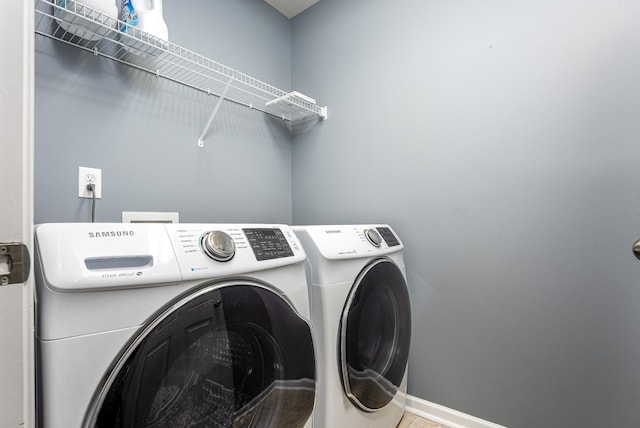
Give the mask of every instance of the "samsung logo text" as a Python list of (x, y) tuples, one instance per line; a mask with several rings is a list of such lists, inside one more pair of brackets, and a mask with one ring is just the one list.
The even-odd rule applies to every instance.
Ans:
[(98, 238), (119, 237), (130, 237), (134, 236), (134, 231), (102, 231), (100, 232), (89, 232), (88, 234), (89, 238)]

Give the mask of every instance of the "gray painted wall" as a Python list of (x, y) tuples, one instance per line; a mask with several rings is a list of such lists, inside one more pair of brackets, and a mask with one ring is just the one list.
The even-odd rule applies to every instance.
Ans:
[(292, 181), (290, 138), (285, 128), (259, 113), (225, 102), (202, 150), (195, 143), (216, 99), (37, 37), (36, 46), (36, 222), (88, 220), (90, 204), (75, 197), (77, 166), (102, 167), (105, 184), (97, 212), (97, 221), (119, 221), (121, 211), (180, 211), (182, 221), (270, 221), (304, 223), (390, 222), (404, 239), (415, 323), (411, 361), (410, 394), (512, 427), (633, 426), (640, 424), (639, 395), (640, 325), (638, 280), (640, 265), (631, 257), (630, 245), (640, 234), (640, 197), (633, 170), (640, 159), (639, 130), (640, 5), (632, 1), (546, 1), (523, 5), (500, 2), (351, 1), (324, 0), (293, 20), (292, 25), (263, 1), (205, 0), (185, 2), (166, 0), (165, 13), (171, 40), (282, 88), (292, 87), (329, 105), (330, 119), (304, 131), (294, 139)]
[(414, 333), (410, 361), (410, 394), (510, 427), (561, 427), (640, 426), (640, 286), (640, 264), (632, 256), (631, 245), (640, 235), (640, 192), (635, 172), (640, 158), (640, 4), (636, 1), (561, 0), (532, 2), (403, 0), (399, 2), (324, 0), (292, 20), (292, 87), (329, 105), (329, 119), (293, 138), (293, 219), (295, 224), (390, 222), (406, 244), (406, 263), (414, 316)]
[[(197, 139), (218, 99), (39, 36), (36, 40), (35, 222), (90, 221), (90, 201), (77, 198), (77, 170), (79, 166), (102, 168), (104, 197), (97, 202), (96, 221), (120, 221), (122, 211), (178, 211), (182, 222), (291, 222), (291, 138), (285, 126), (259, 112), (225, 101), (205, 141), (205, 148), (197, 148)], [(227, 0), (165, 0), (164, 11), (171, 41), (280, 88), (290, 89), (290, 22), (262, 0), (241, 1)]]

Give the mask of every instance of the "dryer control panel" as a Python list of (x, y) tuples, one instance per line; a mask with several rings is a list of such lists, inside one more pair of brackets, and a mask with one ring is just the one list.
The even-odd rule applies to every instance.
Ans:
[(292, 228), (298, 233), (309, 237), (324, 257), (330, 259), (369, 257), (375, 255), (383, 255), (400, 251), (404, 248), (402, 243), (389, 225), (343, 225), (333, 226), (325, 225), (323, 226), (302, 226)]

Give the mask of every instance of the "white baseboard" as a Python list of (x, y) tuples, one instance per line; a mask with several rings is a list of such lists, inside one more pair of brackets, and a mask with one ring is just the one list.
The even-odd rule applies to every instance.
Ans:
[(406, 403), (405, 410), (415, 414), (446, 426), (450, 428), (506, 428), (506, 427), (475, 417), (417, 397), (406, 395)]

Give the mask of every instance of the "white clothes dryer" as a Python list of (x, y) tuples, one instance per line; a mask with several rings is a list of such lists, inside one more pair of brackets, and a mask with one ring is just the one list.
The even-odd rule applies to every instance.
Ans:
[(311, 318), (318, 363), (317, 400), (313, 416), (314, 428), (348, 427), (353, 428), (389, 428), (397, 426), (404, 413), (407, 368), (411, 331), (411, 311), (402, 252), (403, 244), (389, 225), (342, 225), (338, 226), (298, 226), (293, 228), (301, 241), (307, 255), (307, 269), (310, 292)]
[(36, 331), (38, 426), (48, 428), (95, 427), (310, 427), (315, 397), (315, 358), (310, 325), (303, 248), (288, 225), (236, 224), (67, 224), (43, 224), (36, 227)]

